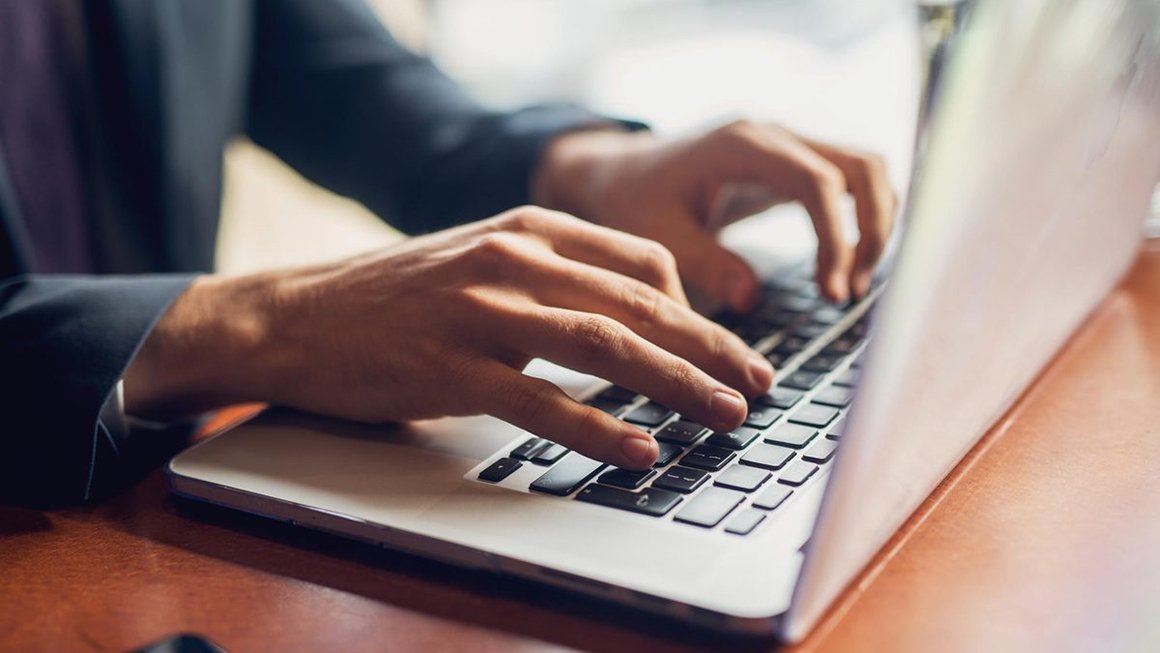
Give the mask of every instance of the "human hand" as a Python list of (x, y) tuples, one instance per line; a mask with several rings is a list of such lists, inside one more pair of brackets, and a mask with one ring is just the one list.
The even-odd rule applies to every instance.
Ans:
[(147, 340), (125, 378), (127, 407), (136, 414), (199, 410), (228, 403), (263, 401), (365, 422), (381, 422), (488, 413), (587, 455), (626, 468), (646, 468), (656, 460), (657, 446), (651, 436), (629, 424), (573, 400), (553, 384), (520, 373), (532, 358), (539, 357), (600, 376), (644, 394), (710, 428), (726, 431), (739, 425), (748, 413), (744, 396), (766, 391), (774, 378), (770, 364), (734, 335), (689, 309), (671, 253), (657, 243), (545, 209), (519, 208), (489, 220), (409, 240), (382, 251), (330, 265), (234, 278), (203, 276), (176, 302)]
[[(897, 203), (880, 157), (803, 138), (777, 126), (739, 121), (698, 137), (666, 142), (650, 134), (603, 130), (571, 132), (556, 138), (546, 149), (533, 182), (533, 197), (538, 204), (559, 208), (597, 223), (658, 241), (674, 252), (682, 277), (738, 312), (748, 310), (756, 300), (760, 284), (746, 262), (717, 243), (716, 234), (722, 227), (781, 201), (800, 201), (808, 211), (818, 236), (817, 281), (825, 297), (838, 303), (867, 293), (875, 266), (889, 238)], [(860, 236), (856, 247), (847, 240), (842, 229), (842, 200), (847, 193), (854, 197)]]

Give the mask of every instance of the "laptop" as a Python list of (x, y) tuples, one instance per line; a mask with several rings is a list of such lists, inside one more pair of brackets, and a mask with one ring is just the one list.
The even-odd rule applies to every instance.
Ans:
[(1016, 400), (1128, 268), (1137, 250), (1151, 194), (1160, 176), (1160, 2), (1143, 0), (995, 0), (977, 5), (951, 56), (904, 220), (906, 226), (887, 281), (877, 283), (865, 301), (834, 307), (819, 300), (806, 266), (785, 271), (769, 281), (762, 304), (750, 314), (719, 316), (779, 367), (773, 390), (754, 400), (745, 426), (728, 433), (713, 433), (633, 391), (538, 361), (526, 371), (554, 381), (575, 397), (654, 432), (663, 452), (655, 468), (644, 474), (614, 469), (490, 417), (443, 419), (397, 426), (366, 426), (274, 409), (201, 443), (173, 458), (167, 469), (172, 491), (179, 495), (469, 567), (531, 579), (705, 627), (800, 640), (935, 486)]

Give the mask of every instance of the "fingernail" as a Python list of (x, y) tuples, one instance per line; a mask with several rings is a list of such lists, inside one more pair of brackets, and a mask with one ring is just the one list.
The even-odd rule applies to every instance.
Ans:
[(754, 352), (750, 354), (748, 361), (749, 375), (751, 380), (758, 389), (763, 391), (767, 389), (772, 382), (774, 375), (774, 369), (770, 362), (759, 354)]
[(633, 434), (622, 438), (621, 450), (626, 460), (634, 466), (640, 468), (647, 468), (652, 466), (657, 458), (659, 451), (655, 441), (650, 436)]
[(714, 393), (711, 402), (711, 411), (714, 417), (724, 423), (734, 425), (742, 419), (746, 413), (744, 404), (740, 398), (735, 394), (723, 391), (718, 391)]

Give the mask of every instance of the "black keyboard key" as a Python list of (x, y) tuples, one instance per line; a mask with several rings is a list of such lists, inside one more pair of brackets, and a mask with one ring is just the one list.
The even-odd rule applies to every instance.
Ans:
[(598, 396), (601, 399), (627, 404), (631, 403), (636, 400), (640, 395), (636, 392), (620, 386), (614, 385), (601, 392)]
[(686, 420), (679, 420), (666, 426), (654, 434), (656, 439), (682, 445), (690, 445), (709, 429), (702, 426)]
[(853, 389), (836, 385), (832, 385), (821, 390), (812, 398), (812, 402), (829, 406), (844, 408), (850, 404), (853, 398)]
[(790, 332), (793, 336), (807, 340), (813, 340), (823, 335), (829, 331), (830, 326), (814, 323), (796, 325)]
[(843, 360), (841, 356), (818, 354), (807, 361), (802, 365), (802, 369), (817, 372), (829, 372), (835, 369)]
[(824, 463), (829, 461), (833, 456), (837, 448), (837, 442), (831, 439), (820, 439), (802, 453), (803, 460), (815, 463)]
[(530, 485), (531, 490), (559, 496), (564, 496), (570, 494), (591, 478), (603, 468), (604, 464), (573, 452), (568, 454), (558, 463)]
[(800, 390), (811, 390), (820, 382), (824, 375), (823, 373), (815, 372), (804, 370), (798, 370), (788, 376), (778, 384), (788, 387)]
[(478, 478), (481, 480), (494, 483), (500, 482), (522, 466), (522, 463), (512, 458), (505, 457), (497, 460), (479, 473)]
[(773, 444), (797, 448), (803, 447), (811, 441), (817, 434), (817, 430), (807, 427), (795, 424), (783, 424), (773, 430), (764, 437), (765, 442)]
[(817, 295), (809, 296), (810, 292), (807, 288), (812, 288), (814, 284), (802, 284), (794, 289), (794, 296), (788, 295), (784, 295), (777, 298), (776, 303), (779, 308), (793, 312), (803, 314), (811, 312), (821, 305)]
[(731, 432), (716, 432), (706, 439), (705, 444), (728, 449), (739, 450), (743, 449), (747, 446), (754, 440), (762, 434), (759, 430), (745, 426), (741, 426)]
[(789, 336), (784, 339), (775, 347), (773, 351), (786, 356), (787, 358), (803, 350), (809, 343), (809, 339), (792, 336)]
[(753, 531), (766, 517), (766, 513), (758, 510), (746, 509), (734, 517), (725, 527), (725, 531), (732, 534), (741, 535), (746, 535)]
[(868, 335), (870, 326), (868, 321), (868, 317), (864, 316), (848, 329), (847, 333), (857, 338), (864, 338)]
[(823, 352), (831, 355), (846, 356), (853, 352), (860, 345), (862, 341), (855, 337), (848, 335), (843, 335), (833, 341), (824, 348)]
[(829, 424), (838, 416), (839, 412), (836, 408), (814, 404), (809, 404), (801, 408), (789, 416), (789, 421), (795, 424), (817, 427), (823, 427)]
[(684, 450), (681, 446), (667, 442), (658, 442), (658, 447), (659, 451), (657, 459), (653, 467), (662, 467), (672, 462), (675, 458), (681, 454)]
[(848, 420), (848, 418), (844, 417), (828, 427), (827, 438), (834, 439), (839, 439), (844, 435)]
[(794, 322), (800, 317), (799, 313), (779, 308), (775, 308), (777, 309), (764, 311), (759, 316), (759, 320), (771, 330), (777, 330), (785, 328)]
[(793, 450), (778, 445), (764, 444), (758, 444), (751, 449), (741, 458), (740, 463), (751, 466), (772, 470), (778, 470), (787, 464), (796, 454)]
[(553, 444), (549, 441), (535, 436), (525, 441), (510, 452), (510, 456), (515, 459), (529, 461), (542, 450), (546, 449)]
[(682, 465), (710, 471), (717, 471), (724, 467), (735, 455), (731, 450), (703, 444), (692, 449), (681, 461)]
[(715, 487), (708, 487), (690, 501), (674, 516), (674, 520), (710, 528), (714, 527), (719, 523), (738, 505), (744, 500), (745, 495), (739, 492)]
[(779, 386), (775, 386), (766, 394), (759, 397), (754, 401), (760, 404), (784, 410), (791, 408), (804, 396), (803, 392), (797, 390)]
[(628, 489), (636, 489), (642, 486), (649, 479), (657, 473), (653, 470), (646, 470), (638, 471), (616, 468), (605, 472), (599, 477), (598, 481), (603, 484), (615, 486)]
[(776, 369), (781, 368), (790, 357), (791, 355), (775, 351), (771, 351), (766, 357), (770, 364)]
[(770, 328), (764, 324), (750, 321), (745, 323), (734, 329), (734, 333), (749, 345), (752, 345), (766, 338), (771, 332)]
[(714, 485), (737, 490), (748, 493), (754, 491), (769, 479), (772, 474), (759, 468), (734, 465), (724, 471), (714, 479)]
[(792, 486), (799, 486), (806, 482), (818, 469), (817, 465), (799, 460), (784, 470), (778, 478), (779, 483)]
[(629, 422), (652, 427), (658, 426), (673, 414), (669, 409), (653, 401), (651, 401), (629, 412), (623, 419)]
[(598, 397), (588, 401), (586, 404), (610, 415), (616, 416), (624, 409), (627, 404), (617, 401)]
[(838, 374), (834, 379), (834, 384), (839, 386), (852, 387), (856, 386), (859, 376), (860, 376), (858, 370), (851, 367)]
[(538, 451), (531, 460), (534, 464), (545, 466), (553, 464), (568, 452), (569, 450), (561, 445), (552, 443), (549, 446)]
[(783, 485), (773, 484), (755, 498), (751, 504), (755, 507), (767, 510), (773, 510), (780, 506), (793, 493), (792, 489)]
[(576, 495), (576, 500), (652, 516), (662, 516), (666, 514), (682, 500), (681, 495), (661, 489), (647, 488), (638, 492), (634, 492), (601, 485), (592, 484), (587, 486)]
[(704, 471), (678, 466), (674, 466), (665, 471), (653, 482), (652, 486), (682, 493), (689, 493), (696, 489), (709, 478), (709, 474)]
[(811, 321), (818, 324), (826, 326), (831, 326), (839, 322), (846, 315), (846, 311), (836, 306), (831, 305), (827, 305), (819, 308), (812, 313), (810, 317)]
[(760, 429), (765, 429), (769, 427), (782, 416), (782, 412), (770, 407), (751, 407), (745, 422), (745, 426)]

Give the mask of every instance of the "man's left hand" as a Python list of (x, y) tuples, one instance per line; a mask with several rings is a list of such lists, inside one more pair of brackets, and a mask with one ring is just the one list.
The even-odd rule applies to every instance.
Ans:
[[(783, 201), (798, 201), (807, 209), (818, 237), (817, 280), (823, 294), (835, 303), (865, 294), (891, 231), (897, 201), (880, 156), (806, 139), (776, 126), (739, 121), (694, 138), (666, 141), (646, 132), (630, 133), (608, 129), (573, 132), (557, 137), (547, 147), (533, 182), (534, 202), (566, 211), (600, 224), (659, 241), (674, 253), (683, 279), (738, 312), (753, 307), (760, 285), (749, 264), (717, 243), (716, 233), (724, 226)], [(848, 241), (843, 230), (842, 201), (848, 193), (855, 201), (860, 236), (856, 245)]]

